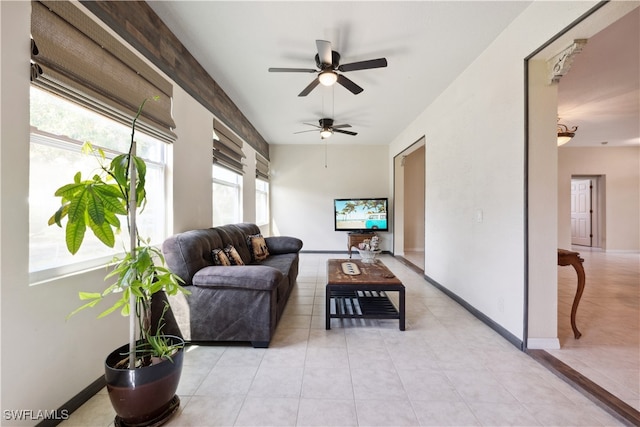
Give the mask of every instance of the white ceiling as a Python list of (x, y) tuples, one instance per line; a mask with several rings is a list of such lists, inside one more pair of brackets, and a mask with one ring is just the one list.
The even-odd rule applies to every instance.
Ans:
[[(324, 1), (318, 2), (296, 1), (150, 1), (151, 7), (223, 89), (269, 144), (308, 144), (321, 142), (318, 132), (294, 133), (314, 128), (302, 123), (317, 123), (321, 117), (333, 118), (336, 124), (348, 123), (357, 136), (335, 134), (329, 141), (333, 143), (366, 144), (388, 144), (436, 98), (531, 2), (525, 1), (494, 2), (476, 1), (356, 1), (352, 2)], [(315, 68), (316, 39), (328, 40), (340, 54), (342, 64), (385, 57), (389, 67), (348, 72), (344, 74), (365, 90), (355, 96), (340, 85), (329, 88), (318, 86), (307, 97), (297, 97), (316, 75), (305, 73), (268, 73), (270, 67), (297, 68)], [(586, 100), (586, 92), (580, 89), (585, 79), (592, 80), (593, 71), (585, 71), (586, 76), (573, 82), (568, 78), (582, 67), (577, 58), (570, 73), (561, 80), (560, 110), (568, 125), (579, 125), (579, 134), (599, 124), (598, 119), (586, 121), (580, 113), (580, 105), (606, 104), (610, 112), (612, 100), (601, 93), (592, 93)], [(636, 40), (635, 65), (635, 88), (623, 87), (616, 92), (626, 101), (625, 114), (636, 114), (636, 140), (638, 107), (628, 98), (631, 90), (638, 94), (638, 52)], [(597, 62), (597, 44), (590, 40), (582, 54), (590, 62)], [(606, 89), (621, 82), (623, 75), (607, 80)], [(606, 133), (610, 145), (617, 144), (619, 137)], [(632, 62), (634, 57), (630, 54), (615, 61)], [(598, 135), (598, 144), (606, 137)], [(614, 67), (599, 66), (606, 71)]]

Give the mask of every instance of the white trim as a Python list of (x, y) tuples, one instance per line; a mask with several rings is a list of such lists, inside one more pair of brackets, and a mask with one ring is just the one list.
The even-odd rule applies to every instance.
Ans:
[(527, 349), (560, 349), (560, 344), (558, 338), (528, 338), (527, 343)]

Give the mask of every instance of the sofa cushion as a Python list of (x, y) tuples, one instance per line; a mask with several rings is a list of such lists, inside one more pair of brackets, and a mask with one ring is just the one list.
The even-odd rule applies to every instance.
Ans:
[(269, 251), (264, 238), (260, 233), (255, 235), (251, 235), (247, 237), (248, 246), (251, 252), (252, 262), (261, 262), (269, 256)]
[(283, 275), (278, 269), (267, 266), (257, 265), (245, 266), (216, 266), (206, 267), (197, 272), (193, 277), (193, 285), (202, 288), (230, 288), (241, 289), (264, 290), (273, 291), (283, 279)]
[(239, 254), (235, 247), (232, 245), (228, 245), (224, 248), (224, 252), (226, 255), (232, 266), (233, 265), (243, 265), (245, 264), (242, 258)]
[(259, 265), (272, 267), (280, 271), (284, 276), (288, 276), (291, 268), (298, 255), (296, 252), (291, 254), (282, 254), (275, 256), (271, 256), (262, 261)]
[(213, 228), (186, 231), (173, 236), (167, 239), (163, 244), (162, 250), (164, 254), (167, 265), (171, 270), (185, 281), (185, 285), (191, 285), (193, 276), (196, 272), (205, 267), (214, 265), (212, 257), (212, 250), (218, 248), (224, 248), (223, 242), (217, 229)]
[(264, 239), (271, 255), (290, 253), (296, 253), (300, 251), (303, 245), (303, 241), (295, 237), (283, 236), (271, 236)]
[(214, 264), (214, 265), (221, 266), (229, 266), (232, 264), (231, 263), (228, 257), (225, 252), (221, 249), (217, 248), (212, 250), (212, 256)]

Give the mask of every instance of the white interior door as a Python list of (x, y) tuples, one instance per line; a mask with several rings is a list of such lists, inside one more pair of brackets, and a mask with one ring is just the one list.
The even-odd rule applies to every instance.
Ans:
[(573, 245), (592, 246), (592, 205), (591, 201), (592, 189), (591, 179), (572, 179), (571, 184), (571, 240)]

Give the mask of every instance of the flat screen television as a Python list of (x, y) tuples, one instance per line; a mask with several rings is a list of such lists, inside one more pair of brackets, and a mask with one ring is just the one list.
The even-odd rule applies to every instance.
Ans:
[(347, 198), (343, 199), (334, 199), (334, 219), (335, 231), (367, 232), (368, 231), (388, 231), (388, 198)]

